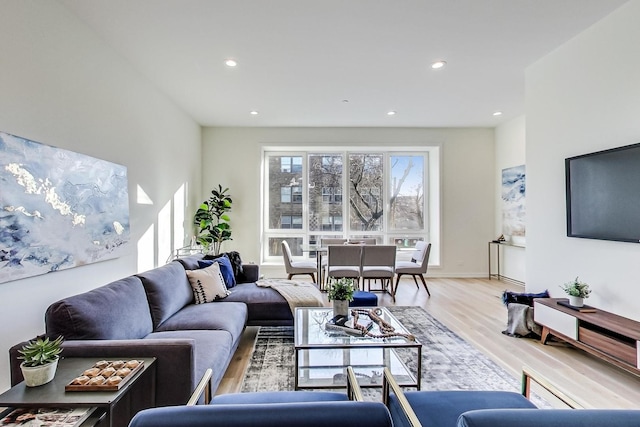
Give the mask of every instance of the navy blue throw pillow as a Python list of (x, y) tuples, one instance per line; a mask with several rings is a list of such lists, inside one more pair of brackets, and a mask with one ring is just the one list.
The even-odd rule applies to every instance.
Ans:
[(236, 284), (234, 273), (229, 259), (225, 256), (221, 256), (213, 260), (199, 260), (198, 264), (200, 268), (204, 268), (212, 265), (214, 262), (220, 264), (220, 270), (224, 278), (225, 284), (228, 289), (234, 287)]

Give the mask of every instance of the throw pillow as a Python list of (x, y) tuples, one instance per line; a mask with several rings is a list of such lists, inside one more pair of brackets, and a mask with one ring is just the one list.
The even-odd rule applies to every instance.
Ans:
[(217, 259), (225, 255), (231, 262), (232, 267), (234, 275), (236, 279), (236, 283), (240, 282), (240, 278), (242, 278), (244, 273), (243, 269), (242, 262), (239, 252), (235, 251), (231, 251), (220, 255), (205, 255), (203, 259), (206, 260), (210, 260)]
[(230, 294), (225, 285), (224, 279), (221, 273), (219, 263), (215, 263), (210, 266), (199, 270), (189, 270), (186, 272), (193, 291), (196, 304), (207, 303), (227, 297)]
[(226, 287), (229, 289), (235, 286), (236, 281), (232, 267), (231, 263), (226, 256), (221, 256), (211, 260), (199, 260), (198, 264), (200, 268), (205, 268), (212, 265), (214, 263), (220, 264), (220, 270), (224, 279)]

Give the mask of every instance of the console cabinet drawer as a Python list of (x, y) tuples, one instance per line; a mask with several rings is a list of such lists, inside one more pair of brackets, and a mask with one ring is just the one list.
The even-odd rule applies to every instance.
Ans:
[(540, 324), (560, 333), (574, 340), (578, 340), (578, 321), (575, 317), (550, 307), (534, 302), (534, 319), (536, 323)]
[(583, 327), (579, 327), (579, 341), (629, 364), (635, 366), (637, 362), (637, 355), (636, 342), (630, 343), (624, 342), (613, 337)]

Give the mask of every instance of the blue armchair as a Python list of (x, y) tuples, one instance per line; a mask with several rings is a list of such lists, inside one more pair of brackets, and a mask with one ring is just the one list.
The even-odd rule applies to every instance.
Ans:
[(584, 408), (581, 404), (558, 389), (533, 370), (524, 367), (522, 393), (494, 391), (417, 391), (403, 392), (393, 378), (388, 370), (384, 371), (383, 400), (389, 409), (395, 426), (419, 427), (423, 425), (431, 427), (552, 427), (631, 427), (640, 425), (640, 410), (561, 409), (541, 410), (528, 400), (532, 381), (537, 383), (554, 396), (571, 408)]
[(380, 402), (363, 402), (361, 392), (352, 369), (348, 367), (347, 372), (348, 384), (347, 393), (312, 391), (238, 393), (215, 396), (208, 405), (195, 405), (205, 394), (204, 401), (208, 402), (208, 373), (203, 377), (186, 406), (162, 407), (140, 411), (131, 421), (129, 427), (209, 427), (222, 426), (245, 427), (280, 427), (295, 426), (324, 427), (334, 425), (345, 425), (351, 427), (393, 427), (391, 417), (385, 405)]

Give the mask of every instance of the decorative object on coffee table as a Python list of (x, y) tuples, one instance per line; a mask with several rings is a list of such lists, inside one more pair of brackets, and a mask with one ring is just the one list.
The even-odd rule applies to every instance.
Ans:
[(223, 189), (219, 184), (218, 188), (211, 191), (212, 196), (201, 204), (194, 217), (194, 224), (198, 226), (198, 234), (197, 241), (210, 252), (217, 256), (220, 253), (221, 245), (224, 241), (231, 240), (231, 228), (229, 223), (230, 219), (227, 214), (231, 209), (232, 201), (231, 197), (228, 193), (228, 188)]
[(577, 276), (575, 279), (562, 285), (561, 288), (568, 294), (569, 298), (569, 305), (576, 307), (582, 307), (584, 304), (584, 298), (588, 298), (591, 292), (588, 283), (580, 282)]
[(334, 315), (348, 316), (349, 302), (353, 300), (353, 295), (356, 289), (354, 283), (354, 279), (346, 278), (340, 278), (340, 279), (333, 281), (330, 286), (328, 292), (328, 299), (333, 302), (333, 307)]
[(19, 350), (20, 357), (23, 361), (20, 365), (25, 382), (28, 387), (36, 387), (48, 383), (54, 378), (59, 358), (59, 355), (62, 351), (61, 345), (64, 337), (60, 336), (54, 340), (47, 338), (38, 337), (37, 339), (30, 341)]

